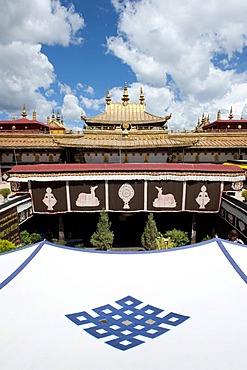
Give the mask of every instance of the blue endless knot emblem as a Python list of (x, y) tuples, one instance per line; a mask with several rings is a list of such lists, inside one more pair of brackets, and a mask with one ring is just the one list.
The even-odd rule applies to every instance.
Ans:
[[(103, 338), (108, 339), (104, 342), (116, 348), (124, 351), (146, 342), (142, 339), (149, 338), (155, 338), (169, 331), (172, 327), (180, 325), (190, 317), (171, 312), (165, 315), (163, 310), (148, 304), (147, 306), (142, 302), (130, 296), (126, 297), (118, 300), (114, 306), (109, 304), (92, 309), (96, 315), (93, 316), (85, 311), (66, 315), (67, 318), (77, 325), (86, 325), (85, 331), (96, 338)], [(87, 324), (91, 324), (90, 328)]]

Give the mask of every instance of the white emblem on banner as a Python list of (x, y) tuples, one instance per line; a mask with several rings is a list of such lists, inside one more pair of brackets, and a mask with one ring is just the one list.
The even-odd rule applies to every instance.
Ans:
[(199, 205), (200, 206), (199, 209), (205, 209), (205, 207), (210, 201), (209, 195), (208, 195), (206, 186), (204, 184), (201, 188), (201, 192), (200, 192), (195, 200), (196, 200), (196, 201)]
[(98, 206), (100, 203), (99, 199), (96, 197), (95, 192), (95, 190), (99, 187), (97, 186), (91, 186), (90, 189), (90, 193), (80, 193), (76, 201), (76, 205), (80, 207), (84, 207), (88, 206), (89, 207)]
[(124, 203), (123, 209), (130, 209), (129, 203), (132, 198), (133, 198), (135, 193), (133, 188), (130, 184), (126, 183), (119, 188), (118, 194), (119, 196), (123, 201)]
[(57, 202), (57, 200), (52, 192), (52, 190), (49, 186), (46, 190), (45, 196), (44, 196), (43, 200), (42, 200), (45, 205), (47, 206), (47, 210), (54, 210), (53, 207)]
[(156, 197), (153, 202), (153, 207), (158, 208), (175, 208), (177, 204), (177, 202), (176, 202), (173, 194), (162, 194), (163, 190), (162, 187), (159, 187), (155, 186), (155, 187), (158, 191), (157, 199)]

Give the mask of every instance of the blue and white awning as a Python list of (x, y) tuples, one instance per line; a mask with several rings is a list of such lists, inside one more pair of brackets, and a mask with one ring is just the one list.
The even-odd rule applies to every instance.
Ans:
[(121, 369), (146, 370), (182, 369), (199, 370), (209, 369), (230, 370), (234, 369), (246, 370), (247, 318), (247, 247), (219, 239), (214, 239), (204, 243), (165, 251), (125, 253), (89, 251), (64, 247), (43, 242), (21, 249), (0, 255), (0, 328), (1, 368), (5, 370), (25, 369), (30, 370), (98, 369), (112, 370)]

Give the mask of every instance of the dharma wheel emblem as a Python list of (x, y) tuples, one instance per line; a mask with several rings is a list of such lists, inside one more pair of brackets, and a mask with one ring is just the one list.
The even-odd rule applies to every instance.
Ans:
[(123, 201), (124, 203), (123, 209), (130, 209), (129, 203), (132, 198), (134, 197), (134, 190), (132, 186), (130, 184), (126, 183), (119, 188), (118, 194), (119, 196)]

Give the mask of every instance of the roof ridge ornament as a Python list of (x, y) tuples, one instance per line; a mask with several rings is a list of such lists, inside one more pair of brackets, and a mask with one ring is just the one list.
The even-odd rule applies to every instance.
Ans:
[(142, 86), (140, 89), (140, 96), (139, 100), (141, 105), (144, 105), (145, 103), (145, 97), (144, 96)]
[(106, 95), (106, 104), (109, 105), (110, 105), (111, 101), (110, 91), (108, 87)]
[(26, 108), (26, 104), (23, 104), (22, 116), (23, 118), (27, 117)]
[(221, 112), (222, 111), (218, 110), (217, 115), (217, 121), (220, 120), (221, 120)]
[(235, 118), (234, 117), (232, 107), (231, 105), (230, 112), (228, 118), (231, 119)]
[(124, 84), (124, 90), (122, 98), (123, 104), (126, 105), (128, 103), (129, 99), (128, 90), (126, 82)]

